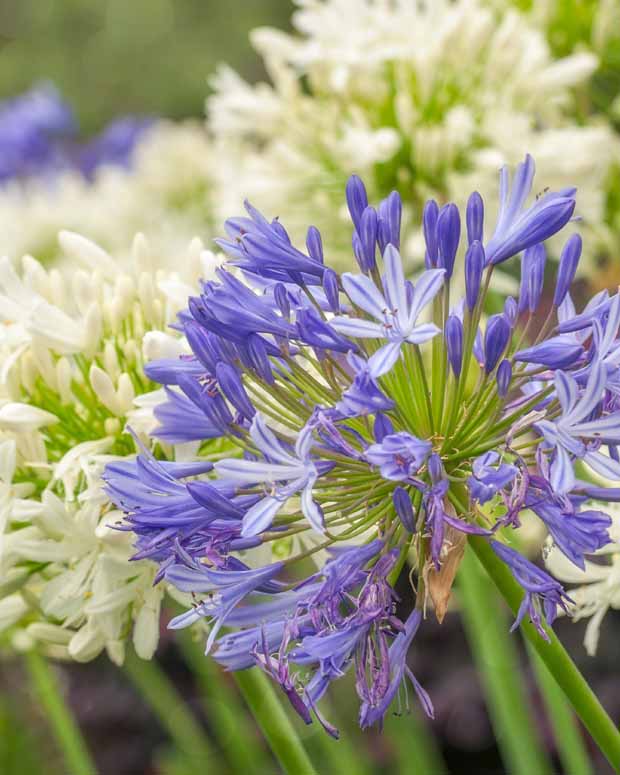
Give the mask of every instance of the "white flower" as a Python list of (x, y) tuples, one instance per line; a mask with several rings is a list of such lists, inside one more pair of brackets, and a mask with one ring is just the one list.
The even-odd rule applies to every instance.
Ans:
[[(60, 236), (63, 258), (61, 265), (47, 270), (31, 256), (23, 259), (20, 273), (5, 259), (0, 268), (0, 352), (7, 362), (0, 383), (0, 575), (7, 598), (0, 600), (0, 628), (11, 630), (11, 641), (16, 648), (38, 641), (48, 654), (83, 661), (105, 650), (112, 661), (123, 662), (127, 637), (131, 635), (138, 656), (150, 659), (158, 643), (160, 607), (167, 585), (152, 586), (158, 566), (148, 560), (130, 561), (135, 552), (130, 532), (115, 529), (122, 516), (112, 508), (101, 478), (106, 463), (135, 453), (134, 441), (124, 430), (128, 422), (146, 445), (155, 423), (153, 411), (164, 395), (143, 374), (144, 361), (153, 357), (174, 357), (188, 349), (186, 343), (167, 329), (194, 290), (199, 277), (209, 279), (220, 261), (197, 240), (191, 242), (185, 258), (169, 269), (142, 235), (133, 241), (131, 262), (114, 256), (80, 235), (63, 231)], [(165, 450), (169, 455), (189, 459), (196, 454), (196, 444)]]
[(45, 264), (60, 257), (56, 235), (62, 229), (78, 231), (124, 261), (129, 260), (131, 240), (138, 231), (146, 234), (159, 257), (176, 259), (190, 237), (212, 238), (214, 225), (211, 216), (213, 152), (204, 129), (197, 121), (178, 123), (160, 120), (147, 131), (134, 149), (130, 170), (113, 164), (97, 169), (94, 182), (87, 182), (78, 171), (64, 172), (55, 177), (52, 188), (48, 179), (12, 182), (0, 190), (0, 233), (2, 237), (2, 251), (15, 261), (27, 254), (37, 255)]
[[(576, 184), (583, 227), (604, 238), (605, 179), (612, 161), (619, 158), (620, 143), (604, 119), (582, 126), (570, 118), (574, 103), (571, 88), (585, 83), (597, 66), (597, 57), (586, 51), (555, 61), (542, 31), (527, 17), (505, 7), (496, 12), (481, 0), (437, 0), (421, 3), (398, 0), (297, 0), (298, 9), (291, 18), (295, 34), (260, 28), (250, 38), (262, 56), (273, 85), (250, 86), (225, 67), (212, 80), (216, 91), (208, 100), (208, 124), (215, 139), (216, 174), (220, 189), (217, 204), (222, 215), (238, 211), (245, 196), (262, 210), (279, 217), (296, 238), (309, 217), (320, 228), (326, 240), (341, 247), (342, 261), (351, 261), (350, 230), (340, 201), (346, 178), (354, 171), (364, 179), (373, 203), (397, 187), (404, 199), (404, 253), (423, 260), (423, 249), (417, 230), (424, 201), (430, 197), (462, 204), (474, 186), (484, 195), (494, 192), (498, 167), (516, 162), (528, 151), (537, 159), (538, 180), (554, 189)], [(589, 239), (590, 249), (595, 253), (597, 240)], [(490, 211), (485, 218), (490, 224), (496, 215)]]
[(49, 412), (27, 404), (18, 402), (5, 402), (0, 407), (0, 430), (10, 430), (14, 431), (25, 430), (36, 430), (40, 428), (57, 422), (58, 418)]

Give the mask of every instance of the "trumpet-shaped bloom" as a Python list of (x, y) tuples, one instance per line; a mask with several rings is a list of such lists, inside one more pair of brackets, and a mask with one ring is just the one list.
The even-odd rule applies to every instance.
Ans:
[(434, 323), (418, 323), (418, 318), (423, 309), (433, 300), (442, 286), (445, 269), (426, 270), (414, 285), (405, 279), (400, 254), (392, 245), (387, 245), (384, 256), (385, 270), (382, 292), (367, 275), (344, 274), (342, 280), (345, 291), (353, 303), (374, 319), (373, 321), (346, 316), (336, 316), (330, 323), (340, 333), (353, 338), (388, 339), (387, 343), (374, 353), (368, 361), (368, 369), (371, 377), (378, 377), (390, 370), (399, 356), (403, 342), (420, 344), (434, 337), (440, 330)]

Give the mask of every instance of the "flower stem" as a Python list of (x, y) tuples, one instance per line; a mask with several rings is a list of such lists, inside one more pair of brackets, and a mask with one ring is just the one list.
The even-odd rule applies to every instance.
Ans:
[[(549, 631), (550, 642), (545, 641), (530, 622), (522, 621), (521, 629), (536, 651), (582, 721), (605, 756), (616, 771), (620, 770), (620, 732), (595, 695), (554, 633)], [(481, 563), (514, 613), (518, 610), (523, 594), (510, 572), (496, 556), (486, 540), (478, 536), (469, 536), (469, 542)]]
[(574, 775), (595, 775), (576, 719), (562, 691), (537, 653), (531, 646), (527, 644), (531, 662), (537, 677), (537, 683), (543, 697), (554, 732), (554, 736), (559, 756), (565, 771)]
[(213, 750), (205, 733), (170, 680), (154, 661), (141, 660), (134, 652), (129, 652), (124, 663), (125, 672), (143, 697), (161, 725), (168, 733), (171, 739), (182, 754), (189, 758), (196, 768), (202, 768), (206, 771), (218, 758)]
[(389, 743), (395, 748), (396, 760), (395, 765), (392, 771), (399, 773), (422, 773), (426, 775), (445, 775), (448, 771), (431, 730), (419, 711), (415, 708), (405, 717), (396, 717), (394, 713), (386, 718), (384, 732)]
[(520, 678), (519, 656), (514, 642), (510, 637), (504, 611), (498, 607), (498, 595), (489, 584), (472, 551), (468, 549), (459, 568), (459, 589), (465, 627), (472, 652), (483, 680), (488, 706), (496, 737), (507, 771), (519, 775), (549, 775), (551, 768), (531, 720), (533, 715)]
[(208, 715), (208, 722), (233, 772), (258, 775), (268, 769), (265, 752), (259, 739), (253, 735), (249, 716), (232, 682), (228, 682), (220, 666), (204, 655), (204, 648), (193, 639), (193, 632), (189, 629), (177, 631), (177, 640), (184, 658), (199, 683), (203, 704)]
[(67, 771), (74, 775), (95, 775), (97, 771), (84, 740), (73, 716), (65, 701), (53, 668), (45, 658), (33, 650), (25, 654), (25, 662), (31, 685), (36, 694), (41, 705), (45, 711), (46, 716), (65, 761)]
[(287, 775), (318, 775), (315, 770), (291, 722), (279, 701), (268, 679), (257, 667), (236, 672), (234, 677), (247, 704), (260, 727), (269, 745)]

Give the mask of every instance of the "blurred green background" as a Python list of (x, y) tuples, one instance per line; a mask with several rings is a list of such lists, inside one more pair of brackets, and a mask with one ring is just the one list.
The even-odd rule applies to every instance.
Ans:
[(146, 113), (178, 118), (202, 115), (207, 89), (207, 78), (219, 61), (226, 61), (253, 80), (264, 75), (258, 58), (248, 44), (248, 31), (261, 24), (287, 27), (292, 4), (286, 0), (1, 0), (0, 5), (0, 97), (13, 95), (42, 80), (54, 81), (64, 97), (75, 109), (82, 131), (89, 134), (101, 128), (109, 118), (120, 113)]

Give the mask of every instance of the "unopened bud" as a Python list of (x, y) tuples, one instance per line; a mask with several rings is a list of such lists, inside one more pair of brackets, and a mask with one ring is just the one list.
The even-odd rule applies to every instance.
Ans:
[(122, 414), (127, 414), (133, 407), (133, 402), (135, 398), (135, 390), (131, 379), (127, 373), (123, 372), (120, 376), (118, 382), (117, 396), (121, 413)]
[(92, 388), (100, 402), (113, 414), (118, 415), (122, 414), (120, 406), (113, 383), (108, 374), (93, 362), (89, 372), (89, 379)]

